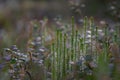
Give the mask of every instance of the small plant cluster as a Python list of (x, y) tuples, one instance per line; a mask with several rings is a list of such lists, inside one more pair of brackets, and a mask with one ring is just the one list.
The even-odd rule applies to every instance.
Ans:
[(29, 74), (27, 75), (30, 76), (29, 73), (28, 71), (27, 73), (26, 67), (28, 60), (27, 55), (24, 54), (20, 52), (20, 50), (15, 46), (17, 45), (14, 45), (9, 48), (5, 48), (3, 54), (4, 57), (3, 57), (6, 62), (6, 66), (9, 67), (8, 72), (10, 76), (10, 80), (12, 79), (15, 80), (21, 80), (25, 75), (25, 73)]
[[(120, 69), (119, 70), (120, 61), (119, 63), (120, 57), (119, 53), (120, 43), (119, 45), (120, 37), (120, 31), (119, 26), (113, 27), (115, 28), (110, 28), (107, 24), (102, 28), (95, 25), (93, 21), (93, 18), (88, 19), (86, 16), (84, 19), (83, 28), (80, 30), (76, 27), (74, 21), (74, 17), (72, 17), (71, 25), (67, 25), (63, 26), (66, 28), (62, 29), (57, 29), (54, 35), (54, 39), (50, 38), (52, 44), (46, 45), (48, 39), (45, 38), (49, 36), (45, 34), (47, 33), (45, 28), (43, 29), (44, 33), (41, 33), (41, 28), (35, 23), (33, 28), (30, 34), (30, 37), (27, 44), (26, 52), (24, 53), (17, 48), (15, 44), (9, 48), (4, 48), (3, 52), (1, 52), (3, 58), (0, 64), (0, 70), (4, 70), (5, 69), (2, 69), (6, 67), (9, 74), (10, 80), (102, 80), (100, 79), (107, 80), (117, 80), (119, 79)], [(46, 21), (45, 19), (44, 25), (43, 23), (42, 28), (45, 27)], [(65, 30), (63, 30), (69, 27), (69, 31)]]

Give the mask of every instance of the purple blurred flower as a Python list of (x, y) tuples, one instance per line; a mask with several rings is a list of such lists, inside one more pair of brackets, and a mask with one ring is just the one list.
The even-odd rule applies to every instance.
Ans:
[(13, 45), (9, 48), (12, 50), (17, 52), (18, 50), (17, 46), (15, 45)]
[(12, 58), (10, 57), (12, 56), (8, 55), (3, 58), (7, 61), (8, 61)]
[(5, 63), (1, 63), (0, 65), (0, 69), (2, 69), (5, 65)]

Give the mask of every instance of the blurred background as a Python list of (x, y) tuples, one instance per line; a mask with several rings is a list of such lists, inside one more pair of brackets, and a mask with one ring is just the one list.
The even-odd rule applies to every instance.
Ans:
[(48, 18), (48, 27), (51, 27), (55, 20), (59, 18), (63, 20), (61, 21), (64, 22), (70, 21), (72, 15), (73, 16), (75, 17), (76, 24), (80, 25), (82, 22), (83, 17), (86, 16), (90, 17), (93, 16), (97, 24), (99, 25), (104, 22), (109, 24), (112, 26), (115, 24), (120, 22), (120, 0), (0, 0), (0, 48), (6, 47), (11, 45), (12, 44), (16, 44), (20, 45), (22, 41), (24, 44), (27, 38), (27, 34), (29, 31), (30, 21), (35, 20), (39, 20), (37, 21), (43, 20), (44, 16)]

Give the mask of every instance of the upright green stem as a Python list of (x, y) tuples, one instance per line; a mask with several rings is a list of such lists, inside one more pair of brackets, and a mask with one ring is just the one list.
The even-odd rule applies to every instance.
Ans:
[(105, 40), (103, 44), (104, 46), (104, 51), (105, 55), (104, 56), (106, 62), (108, 51), (109, 47), (108, 34), (108, 26), (106, 25), (104, 30), (105, 36)]
[(52, 61), (52, 67), (51, 65), (52, 69), (52, 80), (56, 80), (56, 63), (55, 65), (56, 61), (55, 58), (56, 60), (55, 55), (56, 55), (55, 52), (55, 44), (53, 42), (52, 47), (52, 56), (53, 54)]
[(75, 62), (77, 59), (78, 53), (77, 50), (78, 45), (79, 47), (77, 39), (78, 31), (76, 29), (75, 40), (75, 53), (74, 51), (75, 58)]
[[(60, 47), (59, 52), (60, 52), (59, 55), (60, 59), (59, 60), (59, 67), (60, 71), (59, 74), (60, 72), (60, 77), (62, 77), (62, 68), (63, 64), (62, 66), (63, 60), (63, 51), (62, 53), (63, 49), (63, 36), (61, 32), (60, 33), (60, 44), (59, 49)], [(59, 79), (60, 79), (60, 78), (59, 77)]]
[(62, 73), (62, 79), (64, 79), (66, 75), (66, 70), (67, 64), (66, 66), (67, 63), (66, 57), (67, 58), (66, 54), (67, 56), (66, 51), (66, 34), (64, 34), (63, 49), (63, 62), (62, 67), (62, 71), (63, 75)]
[[(90, 26), (91, 36), (91, 40), (90, 44), (91, 42), (90, 48), (91, 46), (91, 55), (93, 52), (92, 45), (93, 47), (92, 41), (93, 41), (92, 37), (94, 36), (94, 24), (93, 17), (91, 17), (90, 20)], [(93, 55), (94, 55), (95, 54), (93, 54)]]
[(84, 19), (84, 27), (83, 25), (84, 31), (84, 39), (83, 37), (84, 44), (83, 42), (84, 46), (84, 54), (86, 54), (86, 45), (85, 40), (86, 42), (86, 35), (87, 37), (86, 32), (87, 28), (88, 24), (87, 26), (88, 22), (87, 23), (88, 19), (86, 16)]

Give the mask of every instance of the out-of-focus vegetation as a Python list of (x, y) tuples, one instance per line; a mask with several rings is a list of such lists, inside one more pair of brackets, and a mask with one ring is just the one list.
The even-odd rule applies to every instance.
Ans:
[(119, 45), (120, 37), (119, 32), (120, 34), (119, 26), (116, 26), (116, 28), (111, 28), (107, 25), (106, 24), (101, 28), (95, 25), (93, 21), (93, 18), (88, 19), (87, 17), (84, 18), (83, 27), (80, 29), (76, 27), (75, 22), (73, 16), (72, 18), (71, 25), (67, 24), (63, 26), (60, 26), (63, 28), (52, 28), (57, 31), (53, 32), (49, 32), (52, 31), (48, 28), (46, 26), (48, 19), (46, 18), (43, 20), (41, 28), (38, 21), (32, 21), (31, 24), (32, 27), (29, 29), (30, 33), (29, 34), (29, 38), (26, 43), (26, 47), (24, 47), (25, 51), (21, 51), (16, 45), (13, 45), (9, 48), (4, 48), (1, 52), (1, 62), (0, 67), (1, 71), (6, 75), (2, 77), (2, 73), (1, 76), (2, 80), (6, 79), (9, 80), (74, 80), (78, 79), (89, 80), (102, 80), (100, 79), (107, 80), (118, 80), (120, 72), (119, 69), (120, 62), (118, 61), (120, 60), (119, 56)]
[[(119, 56), (120, 48), (120, 43), (119, 45), (120, 39), (120, 10), (119, 12), (120, 6), (120, 1), (118, 0), (62, 0), (56, 1), (58, 0), (0, 0), (0, 80), (81, 80), (79, 79), (86, 80), (119, 80), (120, 68), (120, 54)], [(71, 19), (72, 16), (72, 21)]]

